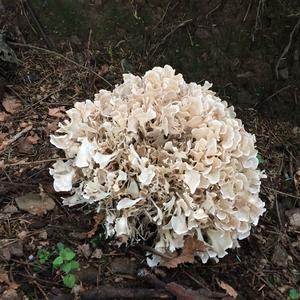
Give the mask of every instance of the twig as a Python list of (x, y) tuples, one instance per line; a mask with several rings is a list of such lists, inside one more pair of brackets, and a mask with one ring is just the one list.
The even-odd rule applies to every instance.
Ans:
[(162, 289), (156, 289), (134, 288), (121, 288), (113, 287), (103, 286), (96, 289), (91, 290), (81, 293), (81, 299), (84, 300), (112, 299), (116, 298), (123, 299), (151, 299), (155, 298), (162, 299), (174, 299), (174, 297)]
[(292, 43), (293, 38), (294, 36), (297, 32), (300, 26), (300, 16), (296, 24), (291, 32), (289, 36), (289, 41), (285, 48), (284, 49), (278, 60), (276, 64), (275, 69), (276, 78), (278, 79), (278, 69), (281, 61), (288, 52)]
[(183, 286), (173, 282), (167, 284), (162, 281), (159, 279), (152, 273), (145, 269), (140, 269), (137, 273), (138, 278), (151, 285), (157, 289), (161, 289), (163, 288), (165, 289), (176, 297), (176, 299), (181, 300), (207, 300), (212, 299), (204, 295), (201, 294), (197, 291), (196, 291), (184, 288)]
[(60, 287), (60, 283), (59, 285), (58, 283), (54, 281), (50, 281), (29, 275), (24, 274), (20, 272), (17, 272), (16, 274), (23, 277), (28, 278), (26, 279), (36, 280), (42, 283), (48, 284), (52, 286), (55, 286)]
[(24, 47), (33, 49), (46, 52), (50, 54), (54, 55), (63, 59), (83, 69), (84, 69), (93, 74), (102, 80), (106, 83), (111, 87), (113, 87), (113, 85), (103, 77), (94, 71), (90, 69), (90, 68), (80, 64), (73, 60), (55, 51), (50, 50), (45, 48), (40, 47), (29, 44), (25, 44), (13, 42), (9, 42), (9, 44), (15, 46), (20, 47)]
[(3, 142), (1, 147), (0, 148), (1, 149), (0, 154), (2, 154), (6, 149), (6, 147), (18, 140), (20, 137), (32, 129), (32, 126), (28, 126), (30, 127), (27, 127), (22, 130), (12, 137), (10, 140)]
[(300, 200), (300, 196), (296, 196), (292, 194), (286, 193), (272, 188), (266, 187), (265, 188), (265, 189), (270, 190), (278, 194), (279, 194), (289, 197)]
[(283, 223), (281, 217), (281, 212), (279, 206), (278, 200), (277, 198), (277, 194), (275, 197), (275, 202), (276, 210), (280, 226), (281, 229), (283, 227)]
[(152, 52), (150, 56), (150, 58), (152, 58), (159, 48), (160, 47), (166, 42), (166, 40), (180, 28), (193, 21), (193, 19), (188, 19), (190, 20), (186, 20), (182, 22), (174, 28), (167, 34), (165, 36), (161, 41), (155, 48)]
[(46, 43), (49, 49), (51, 49), (55, 50), (55, 46), (54, 44), (46, 35), (39, 20), (37, 19), (36, 14), (33, 7), (32, 6), (30, 2), (30, 0), (23, 0), (24, 4), (26, 5), (27, 9), (31, 16), (40, 34)]
[(199, 292), (192, 290), (184, 288), (183, 286), (174, 282), (173, 282), (166, 284), (166, 290), (173, 294), (176, 298), (178, 300), (210, 300), (211, 298), (204, 295), (201, 295)]
[(137, 277), (143, 281), (148, 283), (153, 287), (158, 288), (156, 289), (161, 289), (165, 287), (166, 283), (165, 283), (161, 280), (157, 278), (154, 274), (147, 270), (148, 269), (143, 268), (143, 269), (138, 270), (137, 275)]
[(222, 0), (216, 7), (209, 11), (206, 15), (206, 20), (208, 17), (209, 16), (213, 13), (222, 5)]
[(253, 43), (255, 39), (255, 34), (257, 30), (262, 28), (261, 20), (260, 15), (261, 17), (261, 11), (265, 10), (264, 9), (264, 1), (266, 0), (259, 0), (257, 9), (256, 14), (256, 19), (253, 33), (252, 34), (252, 39)]
[(59, 88), (54, 91), (53, 91), (38, 101), (33, 104), (27, 108), (26, 109), (24, 112), (26, 112), (34, 107), (47, 99), (53, 95), (60, 92), (60, 91), (64, 90), (67, 86), (67, 85), (62, 86), (64, 87)]
[(288, 85), (284, 87), (275, 92), (264, 100), (260, 102), (257, 102), (254, 106), (253, 108), (255, 108), (259, 105), (261, 105), (266, 102), (273, 98), (273, 97), (277, 95), (285, 90), (290, 88), (293, 87), (292, 85)]
[(167, 5), (163, 15), (159, 21), (153, 28), (154, 31), (161, 23), (162, 23), (165, 18), (168, 11), (170, 5), (172, 1), (173, 0), (169, 1)]
[(51, 158), (53, 159), (48, 159), (35, 161), (25, 162), (18, 162), (10, 164), (5, 164), (4, 167), (10, 167), (14, 166), (25, 165), (38, 164), (50, 162), (56, 161), (60, 159), (60, 160), (64, 160), (68, 158)]
[(266, 280), (260, 275), (255, 272), (251, 269), (248, 270), (253, 274), (253, 275), (257, 277), (263, 282), (275, 293), (278, 298), (276, 299), (280, 299), (284, 300), (286, 299), (271, 283)]
[(208, 287), (206, 283), (198, 280), (199, 279), (194, 278), (194, 276), (193, 276), (188, 272), (185, 270), (183, 270), (184, 274), (186, 274), (190, 279), (196, 283), (201, 287), (207, 290), (208, 290)]
[(173, 258), (170, 256), (160, 252), (155, 249), (145, 245), (141, 245), (143, 246), (139, 246), (144, 250), (147, 251), (159, 256), (169, 260), (169, 259)]
[(247, 10), (243, 19), (243, 22), (245, 22), (249, 13), (250, 9), (252, 5), (252, 0), (250, 0), (249, 3), (248, 8), (247, 6)]

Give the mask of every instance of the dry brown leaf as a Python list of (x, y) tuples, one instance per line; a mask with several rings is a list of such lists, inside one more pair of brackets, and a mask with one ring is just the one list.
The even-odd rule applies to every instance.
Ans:
[(53, 108), (48, 108), (48, 115), (54, 117), (58, 118), (65, 117), (65, 107), (63, 106), (59, 107)]
[(20, 153), (28, 154), (32, 154), (34, 151), (33, 145), (32, 144), (28, 142), (27, 138), (23, 139), (17, 146), (17, 147)]
[(99, 226), (102, 222), (104, 219), (104, 214), (98, 213), (100, 214), (96, 214), (93, 218), (95, 221), (95, 223), (92, 229), (86, 233), (87, 237), (90, 238), (94, 236)]
[(31, 136), (27, 136), (26, 140), (27, 140), (29, 144), (33, 144), (34, 145), (38, 143), (39, 137), (37, 134), (35, 134)]
[(186, 238), (182, 252), (179, 256), (172, 258), (168, 260), (164, 258), (161, 262), (161, 265), (166, 267), (169, 268), (176, 268), (179, 264), (186, 263), (194, 263), (195, 259), (194, 256), (196, 251), (198, 251), (202, 252), (206, 250), (206, 247), (203, 241), (199, 241), (194, 237), (190, 236)]
[(80, 253), (87, 259), (89, 258), (92, 252), (91, 253), (90, 245), (86, 243), (82, 245), (78, 245), (78, 249), (77, 247), (79, 253)]
[(47, 124), (47, 129), (51, 132), (55, 132), (58, 128), (58, 123), (57, 121), (53, 121), (53, 122)]
[(0, 275), (0, 283), (4, 283), (9, 286), (8, 287), (6, 291), (4, 291), (3, 295), (2, 293), (3, 297), (5, 294), (5, 298), (1, 297), (1, 299), (17, 299), (13, 297), (10, 296), (12, 295), (16, 295), (15, 289), (16, 291), (19, 287), (19, 285), (15, 282), (10, 280), (6, 271), (5, 273), (1, 272)]
[(5, 283), (9, 285), (10, 283), (10, 279), (9, 281), (8, 275), (5, 271), (5, 273), (1, 272), (0, 275), (0, 283)]
[(102, 250), (97, 248), (98, 249), (94, 249), (96, 250), (92, 253), (91, 258), (93, 258), (100, 259), (103, 255), (103, 251)]
[(12, 96), (6, 95), (2, 103), (3, 106), (7, 112), (12, 114), (16, 112), (20, 109), (22, 105), (20, 101), (21, 100), (19, 100)]
[(22, 210), (26, 211), (34, 215), (42, 215), (46, 213), (46, 212), (54, 209), (55, 207), (55, 202), (50, 197), (46, 195), (42, 195), (35, 193), (28, 193), (16, 198), (16, 203), (19, 209)]
[(222, 281), (219, 281), (217, 278), (217, 282), (220, 287), (224, 290), (225, 290), (227, 294), (235, 299), (237, 298), (238, 294), (236, 290), (228, 284)]
[(103, 66), (102, 64), (98, 73), (100, 76), (103, 76), (109, 72), (109, 68), (108, 64), (103, 64)]
[(12, 256), (21, 257), (24, 255), (23, 250), (23, 243), (19, 240), (12, 242), (6, 239), (2, 239), (1, 241), (0, 239), (0, 256), (4, 257), (8, 262), (10, 260)]
[(0, 112), (0, 122), (3, 122), (7, 120), (9, 116), (10, 115), (5, 112)]
[(2, 143), (7, 136), (9, 134), (0, 132), (0, 143)]

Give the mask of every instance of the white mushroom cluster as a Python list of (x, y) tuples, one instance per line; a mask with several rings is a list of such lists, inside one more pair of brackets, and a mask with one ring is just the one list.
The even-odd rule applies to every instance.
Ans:
[[(64, 199), (64, 204), (71, 206), (79, 204), (96, 204), (97, 210), (105, 213), (106, 237), (113, 237), (120, 243), (145, 241), (149, 239), (153, 241), (153, 247), (162, 253), (171, 253), (183, 247), (186, 237), (191, 236), (206, 243), (206, 251), (196, 253), (204, 263), (210, 258), (218, 259), (224, 257), (229, 249), (238, 246), (238, 241), (249, 236), (251, 225), (257, 225), (259, 218), (265, 211), (264, 204), (259, 197), (261, 179), (265, 175), (257, 169), (258, 165), (257, 152), (255, 148), (255, 136), (245, 130), (241, 120), (237, 119), (234, 108), (218, 97), (210, 90), (211, 84), (205, 82), (203, 86), (195, 83), (186, 83), (181, 74), (175, 75), (175, 70), (167, 65), (163, 68), (157, 66), (140, 77), (129, 74), (124, 75), (124, 83), (117, 85), (113, 91), (101, 90), (95, 97), (94, 101), (76, 102), (74, 108), (67, 111), (68, 120), (59, 125), (58, 134), (51, 136), (51, 143), (64, 151), (68, 161), (58, 160), (49, 171), (54, 179), (54, 187), (57, 192), (71, 192), (72, 196)], [(159, 263), (159, 257), (155, 256), (148, 260), (149, 266)]]

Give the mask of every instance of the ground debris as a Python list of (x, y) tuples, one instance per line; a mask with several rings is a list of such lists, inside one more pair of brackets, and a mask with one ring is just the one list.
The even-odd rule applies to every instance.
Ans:
[(114, 274), (125, 274), (127, 275), (136, 276), (136, 274), (138, 266), (136, 261), (126, 257), (116, 257), (118, 258), (114, 258), (111, 264), (111, 269)]
[(5, 109), (8, 113), (13, 114), (17, 112), (22, 106), (21, 101), (17, 99), (13, 96), (7, 95), (5, 95), (2, 104)]
[(285, 213), (289, 220), (289, 224), (292, 226), (296, 227), (300, 227), (300, 208), (295, 208), (293, 209), (287, 210)]
[(218, 285), (224, 290), (225, 290), (227, 294), (235, 299), (237, 298), (238, 294), (236, 290), (228, 284), (223, 281), (217, 280)]
[(181, 254), (173, 258), (168, 259), (164, 258), (162, 259), (161, 264), (161, 265), (166, 267), (169, 268), (176, 268), (179, 264), (188, 263), (193, 263), (195, 260), (195, 255), (194, 255), (196, 251), (205, 251), (206, 247), (204, 243), (205, 242), (200, 241), (195, 238), (191, 236), (189, 236), (185, 241), (184, 247)]
[(28, 193), (24, 195), (16, 198), (16, 203), (19, 209), (22, 210), (26, 211), (34, 215), (42, 215), (46, 213), (48, 211), (53, 210), (55, 206), (55, 202), (50, 197), (45, 194), (32, 193)]
[(0, 241), (0, 256), (4, 258), (5, 260), (9, 261), (13, 256), (17, 257), (21, 257), (24, 255), (23, 250), (23, 245), (22, 241), (18, 240), (14, 240), (12, 241), (8, 239), (3, 239), (1, 240)]
[(77, 273), (78, 278), (82, 283), (87, 284), (96, 284), (100, 279), (100, 274), (98, 269), (94, 267), (90, 266), (86, 268), (82, 267)]
[(277, 266), (282, 267), (286, 267), (288, 263), (288, 254), (284, 248), (280, 245), (279, 245), (275, 247), (272, 258), (272, 263), (276, 265)]

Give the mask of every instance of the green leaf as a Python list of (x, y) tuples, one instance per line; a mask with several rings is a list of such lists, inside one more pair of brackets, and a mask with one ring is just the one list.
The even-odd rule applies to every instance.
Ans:
[(39, 262), (42, 264), (46, 263), (49, 259), (50, 255), (49, 251), (48, 251), (45, 249), (39, 249), (37, 254)]
[(263, 164), (267, 162), (267, 160), (263, 158), (264, 157), (260, 154), (257, 154), (257, 157), (259, 164)]
[(63, 248), (64, 250), (64, 244), (60, 242), (58, 242), (57, 244), (57, 248), (60, 252)]
[(66, 274), (68, 275), (63, 276), (63, 282), (65, 286), (69, 288), (73, 288), (74, 287), (76, 282), (76, 278), (75, 275), (71, 274)]
[(63, 264), (63, 262), (64, 262), (62, 257), (60, 256), (59, 256), (55, 258), (52, 264), (53, 264), (53, 267), (57, 268)]
[(63, 258), (64, 261), (70, 261), (74, 258), (76, 254), (69, 248), (65, 248), (61, 250), (60, 251), (59, 255)]
[(76, 261), (73, 260), (69, 262), (64, 264), (61, 269), (63, 272), (68, 273), (79, 268), (80, 266), (80, 264)]
[(294, 288), (293, 288), (289, 290), (289, 298), (292, 300), (296, 300), (300, 299), (300, 295), (298, 291), (299, 290), (297, 290)]

